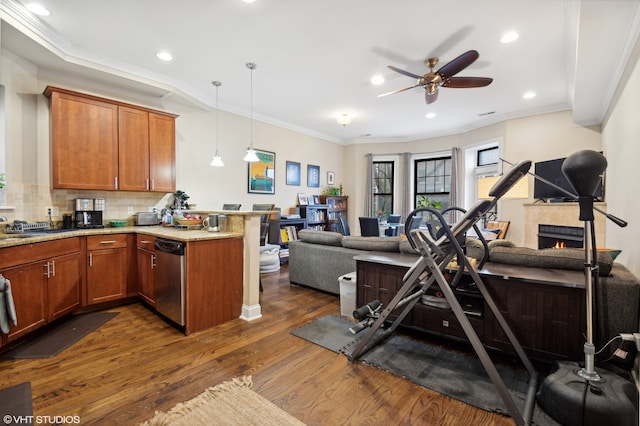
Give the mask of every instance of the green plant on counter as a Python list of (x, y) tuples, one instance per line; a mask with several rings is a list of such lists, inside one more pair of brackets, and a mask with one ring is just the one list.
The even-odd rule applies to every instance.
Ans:
[(173, 194), (174, 196), (174, 208), (177, 209), (189, 209), (189, 204), (187, 200), (191, 197), (185, 192), (180, 190), (178, 190)]
[(4, 188), (6, 183), (5, 178), (5, 173), (0, 173), (0, 189), (2, 189)]

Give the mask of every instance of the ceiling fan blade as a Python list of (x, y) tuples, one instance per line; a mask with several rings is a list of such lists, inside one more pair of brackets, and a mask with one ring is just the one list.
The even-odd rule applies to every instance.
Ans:
[(440, 68), (437, 72), (444, 80), (450, 78), (461, 71), (467, 67), (476, 60), (478, 59), (479, 55), (476, 50), (469, 50), (459, 56)]
[(467, 88), (484, 87), (489, 85), (493, 80), (492, 78), (478, 77), (451, 77), (445, 81), (442, 85), (443, 87), (458, 88)]
[(396, 90), (378, 95), (376, 96), (378, 97), (382, 97), (397, 93), (412, 89), (420, 86), (420, 84), (416, 84), (412, 86), (411, 86), (401, 89)]
[(409, 77), (412, 77), (418, 79), (422, 78), (422, 76), (419, 76), (404, 70), (398, 68), (393, 66), (388, 66), (388, 68), (399, 73)]
[(433, 103), (437, 100), (438, 96), (439, 90), (436, 90), (436, 91), (432, 93), (426, 92), (426, 97), (425, 95), (426, 101), (426, 103), (429, 104)]

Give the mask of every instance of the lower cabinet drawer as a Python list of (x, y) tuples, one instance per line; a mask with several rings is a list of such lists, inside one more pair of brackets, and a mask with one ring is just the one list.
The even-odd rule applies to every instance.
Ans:
[(127, 234), (106, 234), (108, 235), (103, 235), (87, 236), (87, 250), (96, 250), (118, 248), (127, 248)]
[[(432, 308), (417, 302), (413, 310), (413, 326), (423, 329), (460, 337), (466, 338), (465, 332), (452, 311), (447, 309)], [(482, 318), (475, 318), (472, 316), (466, 315), (478, 336), (482, 341), (484, 337), (484, 328)]]

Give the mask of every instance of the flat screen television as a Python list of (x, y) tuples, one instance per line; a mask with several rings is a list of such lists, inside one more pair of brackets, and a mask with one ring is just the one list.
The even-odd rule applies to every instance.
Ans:
[[(564, 175), (561, 168), (565, 158), (556, 159), (545, 161), (535, 163), (534, 170), (535, 175), (540, 177), (574, 194), (576, 192)], [(534, 198), (547, 201), (577, 201), (562, 191), (547, 184), (538, 179), (535, 179), (534, 186)], [(594, 195), (597, 200), (602, 201), (603, 193), (603, 183), (601, 178)]]

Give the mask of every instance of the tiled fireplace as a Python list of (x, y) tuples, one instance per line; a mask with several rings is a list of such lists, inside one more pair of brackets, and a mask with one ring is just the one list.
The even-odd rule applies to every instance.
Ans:
[[(584, 222), (579, 221), (579, 206), (577, 202), (569, 202), (567, 203), (533, 203), (524, 205), (525, 220), (524, 237), (524, 245), (527, 247), (537, 249), (548, 245), (545, 241), (543, 245), (539, 244), (539, 234), (557, 233), (559, 227), (569, 228), (568, 233), (583, 233), (584, 226)], [(595, 227), (596, 247), (605, 247), (605, 237), (606, 219), (603, 214), (595, 213)], [(568, 235), (572, 237), (569, 247), (575, 247), (574, 242), (579, 236), (574, 235)], [(606, 211), (606, 203), (595, 203), (601, 210)], [(549, 226), (553, 228), (544, 228), (545, 232), (541, 231), (540, 226), (542, 225)], [(582, 236), (580, 236), (580, 243), (577, 247), (582, 247)], [(552, 247), (555, 243), (555, 240), (547, 247)]]
[(538, 224), (538, 249), (553, 248), (582, 248), (584, 243), (584, 227), (563, 226), (546, 224)]

